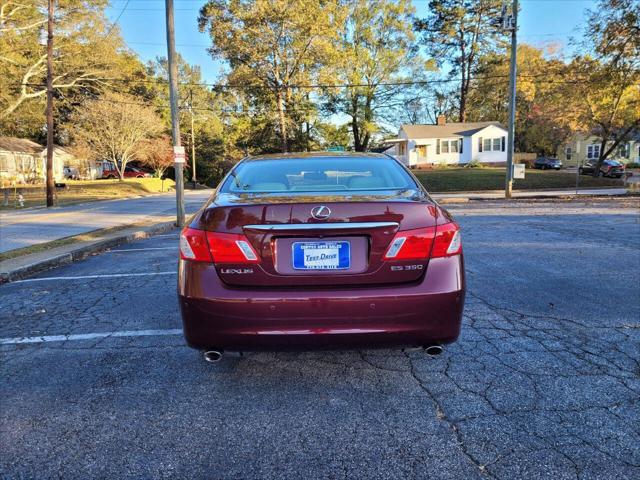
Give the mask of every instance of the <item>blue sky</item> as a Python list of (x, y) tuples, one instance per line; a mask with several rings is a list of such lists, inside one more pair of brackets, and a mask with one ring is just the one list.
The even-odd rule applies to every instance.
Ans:
[[(519, 41), (539, 46), (550, 43), (562, 45), (567, 50), (570, 37), (580, 37), (584, 26), (584, 13), (587, 8), (593, 8), (596, 0), (521, 0), (520, 31)], [(145, 61), (160, 56), (166, 56), (166, 38), (164, 18), (164, 0), (128, 0), (111, 0), (111, 6), (107, 11), (108, 16), (113, 22), (119, 17), (118, 23), (126, 42)], [(209, 43), (208, 36), (199, 32), (197, 26), (198, 9), (204, 4), (206, 0), (175, 0), (175, 21), (177, 49), (188, 62), (200, 66), (205, 80), (209, 82), (215, 82), (221, 70), (221, 63), (213, 61), (205, 50)], [(418, 16), (425, 16), (428, 8), (428, 0), (413, 0)]]

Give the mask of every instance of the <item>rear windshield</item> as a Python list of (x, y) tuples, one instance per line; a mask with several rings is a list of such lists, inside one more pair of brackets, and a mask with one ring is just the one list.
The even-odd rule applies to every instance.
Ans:
[(237, 193), (256, 192), (272, 193), (289, 191), (294, 192), (323, 192), (377, 190), (414, 189), (418, 188), (411, 176), (394, 159), (381, 157), (338, 158), (270, 159), (251, 160), (240, 163), (234, 170), (222, 187), (222, 192), (233, 192)]

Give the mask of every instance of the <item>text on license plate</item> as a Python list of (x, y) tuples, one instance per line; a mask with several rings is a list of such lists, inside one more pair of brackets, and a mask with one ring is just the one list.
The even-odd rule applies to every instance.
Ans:
[(328, 241), (326, 242), (296, 242), (292, 244), (292, 258), (293, 268), (299, 270), (333, 270), (346, 269), (350, 268), (350, 243), (346, 241)]

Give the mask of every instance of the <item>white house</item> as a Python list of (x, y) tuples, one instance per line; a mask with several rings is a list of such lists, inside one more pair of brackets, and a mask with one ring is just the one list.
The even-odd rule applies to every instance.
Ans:
[[(602, 144), (602, 138), (593, 134), (577, 132), (567, 139), (565, 143), (559, 146), (557, 153), (558, 158), (562, 160), (565, 165), (580, 165), (589, 160), (600, 158), (600, 151)], [(617, 148), (609, 156), (609, 158), (620, 160), (624, 163), (640, 163), (640, 130), (630, 133), (628, 140), (619, 144)], [(612, 144), (607, 141), (607, 149)]]
[[(12, 137), (4, 137), (0, 136), (0, 179), (5, 180), (16, 181), (19, 183), (35, 183), (44, 179), (46, 170), (46, 148), (41, 145), (30, 140)], [(54, 151), (53, 164), (53, 169), (54, 177), (57, 181), (63, 179), (63, 168), (66, 156), (68, 155), (63, 149), (56, 147)]]
[[(0, 136), (0, 182), (35, 183), (44, 181), (46, 176), (46, 147), (30, 140), (12, 137)], [(54, 146), (53, 157), (53, 174), (56, 181), (65, 180), (64, 167), (75, 168), (83, 179), (95, 179), (100, 177), (102, 172), (95, 162), (75, 156), (60, 146)]]
[(424, 124), (418, 125), (406, 124), (401, 126), (398, 134), (398, 138), (387, 140), (386, 143), (393, 144), (393, 149), (390, 153), (410, 167), (421, 167), (442, 164), (466, 164), (473, 160), (483, 163), (492, 164), (505, 164), (507, 159), (506, 148), (508, 131), (498, 122), (478, 122), (450, 123), (446, 122), (445, 117), (440, 115), (436, 124)]

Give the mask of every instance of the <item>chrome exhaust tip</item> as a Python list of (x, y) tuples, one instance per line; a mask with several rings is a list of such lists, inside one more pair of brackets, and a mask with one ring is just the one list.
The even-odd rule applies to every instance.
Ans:
[(223, 353), (222, 351), (212, 350), (208, 350), (210, 351), (205, 351), (203, 355), (205, 360), (206, 361), (210, 363), (215, 363), (219, 362), (222, 358), (223, 357)]
[(439, 356), (444, 350), (442, 346), (440, 345), (428, 345), (430, 346), (425, 346), (424, 349), (425, 353), (430, 356), (433, 357)]

